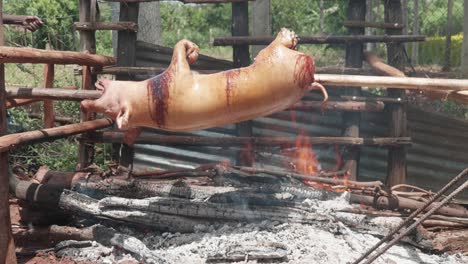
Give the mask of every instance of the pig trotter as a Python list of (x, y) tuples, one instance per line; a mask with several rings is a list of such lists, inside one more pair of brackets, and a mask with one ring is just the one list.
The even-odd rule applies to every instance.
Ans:
[(280, 35), (280, 42), (286, 47), (295, 50), (297, 50), (297, 46), (299, 39), (297, 35), (296, 35), (294, 31), (291, 31), (285, 28), (281, 28)]
[(190, 69), (188, 64), (192, 64), (195, 63), (198, 58), (199, 52), (199, 47), (194, 43), (186, 39), (183, 39), (177, 43), (174, 49), (174, 51), (173, 62), (174, 60), (178, 63), (176, 64), (182, 67), (187, 70), (191, 70)]

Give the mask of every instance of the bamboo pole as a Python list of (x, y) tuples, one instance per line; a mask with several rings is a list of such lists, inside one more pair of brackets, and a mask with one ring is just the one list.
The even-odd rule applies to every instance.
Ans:
[[(468, 104), (468, 91), (460, 91), (446, 90), (442, 91), (434, 90), (430, 90), (428, 91), (422, 91), (423, 94), (429, 98), (434, 99), (432, 100), (439, 99), (448, 100), (463, 104)], [(379, 73), (387, 76), (398, 77), (406, 77), (406, 75), (401, 71), (383, 62), (374, 54), (370, 52), (365, 52), (365, 58), (366, 62), (370, 64), (375, 71)]]
[(435, 79), (407, 77), (406, 78), (400, 77), (363, 76), (353, 75), (343, 75), (321, 74), (317, 74), (314, 76), (316, 81), (326, 86), (359, 86), (371, 88), (379, 88), (388, 87), (402, 89), (429, 90), (445, 91), (450, 90), (458, 91), (463, 90), (468, 90), (468, 80), (454, 79)]
[(0, 137), (0, 152), (5, 152), (11, 149), (21, 145), (29, 144), (33, 143), (53, 140), (77, 134), (104, 128), (111, 126), (114, 122), (110, 119), (106, 118), (81, 123), (46, 129), (31, 131), (20, 133), (11, 134)]
[[(282, 146), (286, 147), (295, 145), (297, 137), (211, 137), (189, 136), (178, 136), (149, 134), (143, 133), (137, 138), (135, 143), (142, 144), (174, 145), (189, 146), (242, 146), (249, 144), (260, 146)], [(402, 138), (366, 138), (344, 137), (306, 137), (313, 145), (326, 144), (351, 145), (382, 146), (387, 146), (410, 145), (412, 140), (408, 137)], [(125, 133), (110, 131), (108, 132), (101, 132), (93, 133), (88, 137), (83, 137), (83, 139), (92, 142), (115, 143), (122, 143)]]
[[(468, 80), (454, 79), (432, 79), (424, 78), (402, 77), (360, 76), (362, 75), (344, 75), (322, 74), (315, 74), (315, 80), (326, 86), (361, 86), (371, 88), (389, 87), (403, 89), (410, 89), (427, 91), (450, 92), (458, 91), (462, 95), (468, 91)], [(98, 91), (83, 91), (57, 88), (53, 89), (29, 88), (15, 87), (6, 89), (6, 94), (7, 98), (37, 98), (44, 99), (67, 100), (73, 100), (77, 101), (85, 99), (97, 99), (102, 94)]]
[(29, 48), (3, 47), (0, 47), (0, 63), (33, 63), (56, 64), (72, 64), (96, 66), (114, 65), (116, 61), (115, 58), (106, 56), (85, 53), (81, 52), (61, 51), (45, 50)]

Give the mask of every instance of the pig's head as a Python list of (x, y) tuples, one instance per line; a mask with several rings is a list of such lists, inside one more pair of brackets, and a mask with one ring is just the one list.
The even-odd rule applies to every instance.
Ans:
[(113, 81), (105, 79), (98, 80), (95, 85), (97, 90), (101, 91), (103, 94), (98, 100), (82, 100), (80, 107), (86, 113), (93, 113), (91, 112), (103, 113), (115, 121), (119, 129), (125, 129), (129, 128), (129, 120), (131, 107), (130, 100), (132, 95), (130, 95), (129, 91), (125, 91), (125, 82)]

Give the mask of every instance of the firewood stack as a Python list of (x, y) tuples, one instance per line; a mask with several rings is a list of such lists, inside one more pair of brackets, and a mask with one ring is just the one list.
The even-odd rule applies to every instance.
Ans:
[[(221, 229), (240, 230), (245, 226), (282, 225), (309, 226), (326, 230), (335, 228), (380, 236), (388, 233), (401, 223), (409, 214), (433, 197), (434, 193), (410, 185), (401, 185), (388, 189), (380, 182), (361, 182), (346, 180), (346, 171), (308, 175), (287, 171), (271, 171), (261, 168), (232, 166), (228, 164), (214, 164), (188, 170), (160, 171), (127, 171), (118, 167), (105, 172), (94, 166), (76, 173), (63, 173), (41, 168), (31, 181), (11, 179), (16, 188), (16, 197), (22, 199), (17, 206), (20, 216), (13, 231), (21, 254), (33, 254), (50, 250), (59, 256), (81, 256), (92, 249), (98, 255), (111, 248), (117, 248), (140, 261), (158, 263), (173, 262), (156, 253), (141, 234), (160, 231), (156, 237), (161, 237), (160, 246), (164, 245), (164, 236), (193, 236), (200, 232), (215, 233)], [(439, 252), (466, 253), (466, 242), (468, 238), (468, 212), (463, 201), (452, 199), (449, 204), (444, 206), (420, 225), (417, 230), (400, 240), (405, 244), (421, 249)], [(246, 259), (254, 260), (293, 259), (286, 243), (255, 241), (230, 245), (228, 251), (218, 252), (214, 251), (203, 257), (208, 262), (238, 261)], [(426, 210), (431, 209), (439, 200)]]

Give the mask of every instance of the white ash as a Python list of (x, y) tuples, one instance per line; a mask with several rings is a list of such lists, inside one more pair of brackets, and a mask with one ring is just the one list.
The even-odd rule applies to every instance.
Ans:
[[(157, 256), (161, 263), (206, 263), (207, 257), (216, 255), (221, 256), (225, 255), (234, 249), (238, 249), (260, 248), (264, 246), (275, 247), (286, 252), (287, 258), (274, 263), (345, 263), (353, 261), (378, 242), (381, 238), (376, 236), (349, 228), (345, 221), (337, 220), (351, 217), (355, 219), (347, 219), (358, 222), (366, 216), (346, 213), (338, 213), (333, 210), (349, 207), (345, 195), (333, 201), (322, 201), (310, 200), (304, 203), (305, 206), (317, 212), (328, 214), (332, 220), (324, 222), (317, 222), (313, 225), (295, 224), (275, 222), (266, 220), (259, 223), (240, 223), (236, 225), (197, 225), (194, 233), (179, 234), (181, 233), (157, 232), (142, 233), (123, 226), (116, 231), (127, 236), (132, 236), (144, 243), (153, 256)], [(374, 263), (468, 263), (468, 257), (460, 255), (432, 255), (424, 253), (414, 247), (400, 244), (394, 246)], [(98, 263), (117, 263), (123, 257), (122, 252), (113, 248), (109, 248), (111, 254), (107, 256), (100, 254), (98, 259), (89, 259)], [(398, 224), (401, 219), (382, 219), (374, 218), (377, 227), (384, 221), (387, 228), (391, 228)], [(234, 263), (257, 263), (257, 260), (248, 260)], [(85, 251), (89, 248), (79, 249)], [(383, 230), (380, 235), (384, 234)]]

